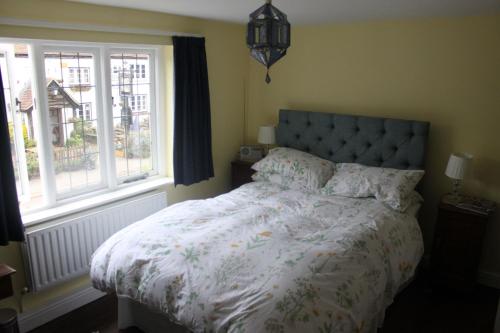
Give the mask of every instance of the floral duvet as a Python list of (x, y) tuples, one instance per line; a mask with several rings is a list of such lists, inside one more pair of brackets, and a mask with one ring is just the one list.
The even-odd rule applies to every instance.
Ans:
[(267, 182), (254, 182), (212, 199), (183, 202), (167, 208), (116, 233), (95, 252), (91, 266), (91, 275), (94, 287), (104, 291), (109, 291), (147, 305), (153, 311), (163, 312), (173, 321), (195, 332), (373, 332), (379, 324), (385, 310), (401, 286), (411, 278), (423, 252), (422, 236), (415, 215), (418, 205), (405, 214), (394, 211), (374, 199), (358, 199), (335, 196), (317, 195), (288, 190)]

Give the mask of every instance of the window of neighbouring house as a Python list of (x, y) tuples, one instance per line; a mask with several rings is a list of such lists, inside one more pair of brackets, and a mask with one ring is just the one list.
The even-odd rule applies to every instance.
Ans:
[(80, 108), (78, 108), (78, 112), (79, 118), (83, 119), (88, 120), (92, 119), (93, 115), (92, 114), (92, 103), (88, 102), (89, 103), (82, 103)]
[[(19, 44), (0, 41), (0, 64), (3, 76), (4, 90), (16, 181), (22, 212), (43, 207), (52, 207), (64, 200), (106, 189), (113, 189), (124, 183), (157, 175), (160, 150), (157, 140), (157, 99), (154, 92), (158, 75), (155, 71), (155, 64), (160, 53), (156, 47), (135, 49), (131, 45), (124, 49), (112, 48), (108, 45), (54, 42), (30, 44)], [(107, 72), (102, 68), (110, 68)]]
[(134, 78), (138, 79), (142, 79), (146, 78), (146, 65), (144, 64), (130, 64), (130, 71)]
[(134, 95), (129, 97), (129, 104), (132, 110), (138, 112), (142, 111), (146, 111), (147, 109), (146, 100), (147, 102), (147, 95), (141, 94), (143, 95)]
[[(69, 67), (68, 70), (68, 83), (72, 85), (85, 85), (90, 84), (90, 74), (91, 68), (87, 67)], [(76, 62), (79, 64), (79, 61)]]

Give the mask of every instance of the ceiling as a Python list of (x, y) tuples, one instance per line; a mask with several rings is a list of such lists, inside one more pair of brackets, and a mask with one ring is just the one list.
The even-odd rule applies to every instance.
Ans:
[[(459, 15), (470, 15), (486, 13), (500, 10), (500, 0), (274, 0), (273, 4), (288, 15), (289, 21), (293, 24), (312, 24), (379, 19)], [(147, 10), (204, 18), (243, 23), (248, 21), (248, 14), (264, 3), (264, 0), (69, 0), (72, 1)]]

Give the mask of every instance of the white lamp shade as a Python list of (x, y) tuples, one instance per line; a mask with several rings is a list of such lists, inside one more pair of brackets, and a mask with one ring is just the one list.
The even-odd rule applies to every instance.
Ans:
[(449, 178), (460, 180), (464, 179), (467, 168), (469, 162), (472, 158), (472, 155), (465, 153), (456, 153), (452, 154), (451, 153), (445, 173)]
[(258, 142), (262, 144), (275, 144), (276, 142), (275, 134), (275, 130), (274, 126), (261, 126), (259, 129), (258, 138)]

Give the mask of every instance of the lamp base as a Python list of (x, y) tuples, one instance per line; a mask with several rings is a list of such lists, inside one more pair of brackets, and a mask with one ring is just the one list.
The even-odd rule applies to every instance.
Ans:
[(263, 153), (264, 157), (268, 155), (269, 151), (269, 146), (271, 145), (267, 144), (262, 145), (264, 146)]
[(461, 193), (462, 181), (457, 179), (456, 179), (454, 180), (453, 181), (453, 186), (451, 195), (453, 196), (455, 200), (459, 201), (461, 197), (460, 191)]
[(444, 202), (448, 204), (455, 205), (460, 204), (463, 200), (463, 196), (461, 193), (461, 185), (462, 185), (460, 180), (453, 180), (453, 187), (451, 193), (447, 194), (443, 197), (443, 202)]

